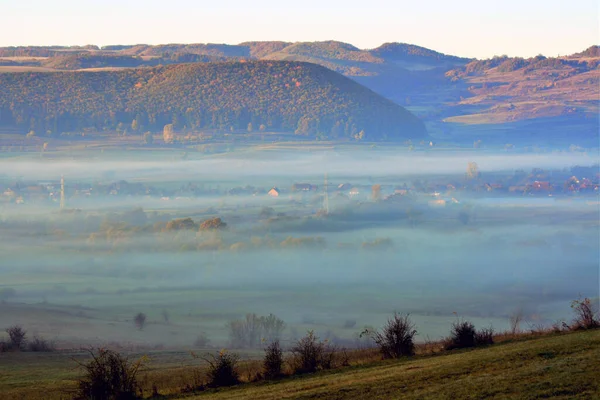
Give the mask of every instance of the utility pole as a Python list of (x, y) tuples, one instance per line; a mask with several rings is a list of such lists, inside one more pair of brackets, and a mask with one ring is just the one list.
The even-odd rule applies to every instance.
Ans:
[(65, 208), (65, 192), (64, 177), (65, 176), (61, 175), (61, 184), (60, 203), (60, 208), (61, 210)]

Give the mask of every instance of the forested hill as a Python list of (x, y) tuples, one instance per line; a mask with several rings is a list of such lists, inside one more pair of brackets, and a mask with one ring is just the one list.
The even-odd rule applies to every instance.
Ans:
[(394, 140), (422, 138), (426, 135), (424, 126), (420, 120), (403, 108), (344, 76), (318, 65), (300, 62), (272, 61), (234, 62), (182, 64), (149, 68), (108, 71), (46, 72), (0, 74), (0, 125), (17, 127), (22, 131), (53, 135), (90, 128), (101, 130), (112, 130), (125, 126), (137, 131), (161, 131), (165, 125), (172, 124), (175, 131), (184, 129), (229, 131), (286, 131), (307, 136), (333, 139)]

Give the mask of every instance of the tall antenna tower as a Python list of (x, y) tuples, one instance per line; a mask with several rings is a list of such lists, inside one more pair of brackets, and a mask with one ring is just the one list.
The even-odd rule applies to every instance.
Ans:
[(325, 173), (324, 180), (324, 209), (326, 214), (329, 214), (329, 207), (328, 188), (328, 178), (327, 173)]
[(65, 208), (65, 192), (64, 177), (65, 176), (61, 175), (61, 184), (60, 203), (60, 208), (61, 210)]

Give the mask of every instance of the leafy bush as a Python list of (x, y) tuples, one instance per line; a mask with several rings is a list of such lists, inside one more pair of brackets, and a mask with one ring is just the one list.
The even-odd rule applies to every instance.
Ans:
[(211, 354), (207, 358), (203, 358), (209, 365), (207, 374), (209, 379), (208, 386), (213, 387), (223, 387), (236, 385), (240, 382), (239, 377), (239, 373), (237, 369), (237, 364), (240, 358), (235, 354), (226, 353), (226, 350), (221, 350), (216, 356)]
[(134, 323), (136, 327), (140, 330), (141, 330), (144, 328), (146, 321), (146, 314), (139, 312), (134, 318)]
[(464, 348), (475, 347), (476, 343), (475, 337), (476, 335), (476, 331), (475, 327), (471, 322), (463, 320), (456, 320), (452, 325), (451, 334), (446, 343), (445, 348), (449, 350), (460, 348)]
[(444, 348), (448, 350), (463, 348), (467, 348), (485, 345), (490, 345), (494, 343), (494, 332), (492, 327), (488, 328), (484, 328), (478, 331), (476, 330), (474, 325), (470, 321), (462, 320), (457, 320), (452, 324), (451, 335), (446, 341)]
[(123, 356), (117, 352), (106, 349), (98, 349), (96, 354), (90, 350), (90, 353), (93, 359), (88, 364), (80, 364), (85, 370), (85, 375), (78, 383), (78, 392), (75, 399), (102, 399), (121, 400), (136, 399), (139, 388), (136, 375), (143, 364), (143, 358), (135, 362), (130, 362), (128, 358)]
[(380, 332), (378, 330), (366, 329), (361, 335), (366, 335), (371, 338), (379, 348), (383, 358), (398, 358), (404, 356), (409, 356), (414, 355), (414, 344), (413, 339), (417, 332), (414, 323), (410, 320), (409, 315), (401, 315), (395, 312), (393, 317), (389, 319)]
[(270, 343), (265, 349), (265, 355), (263, 363), (264, 369), (264, 374), (266, 379), (277, 379), (283, 375), (282, 371), (283, 363), (283, 353), (278, 340), (277, 340)]
[(222, 218), (214, 217), (216, 218), (211, 218), (202, 222), (199, 227), (200, 231), (211, 230), (216, 230), (225, 228), (228, 225), (220, 219)]

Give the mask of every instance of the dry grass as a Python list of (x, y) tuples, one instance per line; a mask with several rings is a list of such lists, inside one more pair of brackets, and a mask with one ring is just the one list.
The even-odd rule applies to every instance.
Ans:
[[(70, 352), (60, 351), (55, 353), (5, 353), (0, 356), (0, 391), (3, 395), (2, 399), (56, 399), (67, 398), (77, 385), (77, 380), (83, 373), (72, 360), (73, 357), (83, 363), (89, 358), (85, 352)], [(160, 352), (150, 352), (150, 362), (139, 372), (139, 383), (146, 398), (150, 397), (154, 390), (165, 396), (178, 396), (207, 382), (207, 373), (206, 364), (184, 353), (164, 350)], [(381, 361), (381, 355), (377, 347), (337, 353), (340, 358), (344, 357), (349, 366), (335, 370), (336, 381), (345, 382), (360, 370), (373, 371), (382, 366), (398, 365), (398, 371), (389, 371), (394, 375), (426, 368), (434, 368), (438, 360), (451, 360), (442, 362), (450, 370), (453, 354), (463, 354), (465, 351), (443, 352), (443, 342), (416, 343), (414, 358), (402, 359), (394, 364)], [(592, 343), (598, 342), (594, 351), (598, 352), (600, 348), (600, 331), (555, 334), (550, 329), (542, 332), (513, 334), (503, 333), (495, 336), (496, 345), (481, 350), (469, 351), (468, 354), (476, 354), (480, 351), (495, 351), (502, 352), (506, 346), (536, 346), (537, 340), (549, 341), (559, 346), (564, 344), (566, 352), (572, 340), (580, 344), (581, 340), (568, 338), (589, 338)], [(250, 383), (256, 380), (257, 375), (263, 373), (263, 352), (258, 351), (248, 359), (240, 362), (239, 367), (240, 379), (249, 396), (263, 384)], [(293, 378), (292, 382), (319, 380), (320, 373), (300, 380)], [(286, 362), (283, 369), (284, 375), (292, 375), (290, 363)], [(363, 386), (371, 380), (364, 376)], [(290, 378), (283, 379), (285, 385), (290, 384)], [(410, 368), (399, 367), (407, 363), (411, 363)], [(134, 358), (144, 353), (130, 354)], [(476, 360), (477, 356), (469, 356), (469, 360)], [(283, 356), (287, 360), (291, 357), (287, 354)], [(266, 391), (261, 396), (266, 396)]]
[(583, 399), (594, 398), (600, 389), (597, 376), (600, 372), (600, 365), (597, 361), (600, 354), (600, 330), (547, 336), (536, 339), (498, 345), (476, 350), (454, 352), (434, 357), (417, 357), (409, 359), (372, 363), (368, 365), (338, 370), (332, 373), (324, 372), (300, 379), (290, 379), (274, 384), (252, 384), (224, 391), (206, 393), (192, 398), (203, 399), (282, 399), (287, 398), (360, 399), (438, 399), (493, 398), (511, 399), (544, 398)]

